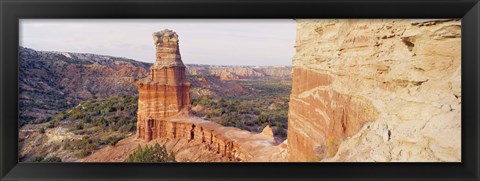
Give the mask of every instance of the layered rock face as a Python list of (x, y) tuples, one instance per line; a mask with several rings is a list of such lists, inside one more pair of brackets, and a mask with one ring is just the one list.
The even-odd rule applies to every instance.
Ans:
[(185, 67), (181, 59), (178, 43), (178, 36), (175, 32), (166, 29), (162, 31), (153, 33), (154, 42), (156, 47), (156, 63), (151, 67), (149, 76), (137, 82), (139, 94), (137, 132), (138, 138), (148, 141), (160, 137), (161, 131), (160, 122), (166, 118), (172, 116), (177, 115), (182, 112), (187, 112), (190, 107), (190, 97), (189, 93), (190, 87), (190, 83), (185, 75)]
[(461, 72), (460, 68), (461, 52), (461, 27), (460, 20), (297, 20), (296, 54), (293, 61), (293, 76), (292, 91), (289, 109), (288, 132), (288, 161), (436, 161), (461, 161)]
[(274, 162), (285, 161), (287, 152), (285, 143), (276, 145), (273, 136), (272, 130), (268, 127), (261, 133), (253, 133), (233, 127), (225, 127), (219, 124), (201, 119), (197, 117), (193, 117), (186, 115), (178, 115), (165, 120), (157, 121), (160, 136), (154, 140), (146, 142), (130, 137), (121, 141), (114, 147), (110, 146), (96, 151), (91, 155), (78, 161), (85, 162), (122, 162), (136, 149), (138, 145), (151, 145), (158, 143), (166, 146), (167, 150), (174, 152), (177, 161), (182, 162), (227, 162), (231, 161), (240, 162)]

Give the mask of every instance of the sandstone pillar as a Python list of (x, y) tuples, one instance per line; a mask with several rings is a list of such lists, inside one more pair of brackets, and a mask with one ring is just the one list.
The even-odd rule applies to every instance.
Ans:
[(182, 113), (188, 113), (190, 106), (190, 98), (189, 94), (190, 84), (185, 74), (185, 66), (181, 59), (178, 42), (178, 35), (170, 30), (166, 29), (162, 31), (153, 33), (153, 37), (156, 48), (156, 62), (150, 69), (150, 75), (136, 83), (139, 91), (137, 127), (137, 137), (149, 141), (159, 137), (166, 130), (162, 126), (161, 121), (165, 121), (170, 117), (178, 115)]

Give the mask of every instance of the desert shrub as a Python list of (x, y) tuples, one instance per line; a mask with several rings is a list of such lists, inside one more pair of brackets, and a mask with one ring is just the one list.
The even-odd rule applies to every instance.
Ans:
[(118, 142), (124, 138), (124, 137), (115, 136), (111, 136), (109, 137), (105, 140), (102, 141), (101, 144), (108, 144), (112, 146), (115, 146)]
[(132, 132), (136, 131), (136, 121), (134, 122), (130, 121), (132, 122), (130, 122), (119, 131), (123, 132)]
[(80, 152), (79, 152), (75, 155), (79, 158), (83, 158), (91, 154), (91, 151), (87, 150), (80, 150)]
[(53, 157), (49, 157), (43, 160), (42, 162), (51, 162), (49, 163), (58, 162), (62, 162), (61, 158), (55, 156)]
[(73, 121), (78, 119), (82, 119), (84, 116), (84, 114), (80, 111), (82, 110), (74, 110), (76, 111), (72, 111), (68, 117), (69, 120)]
[(80, 158), (81, 158), (85, 157), (89, 155), (97, 148), (101, 145), (102, 145), (102, 143), (100, 139), (94, 137), (92, 138), (88, 136), (85, 136), (81, 139), (83, 140), (75, 141), (74, 144), (73, 149), (77, 150), (81, 150), (75, 155)]
[(47, 128), (54, 128), (55, 127), (55, 123), (52, 121), (47, 124)]
[(155, 145), (151, 147), (147, 145), (143, 149), (139, 144), (136, 150), (131, 154), (128, 157), (125, 161), (128, 162), (176, 162), (173, 152), (168, 153), (165, 146), (164, 145), (160, 146), (157, 142)]
[(44, 157), (40, 156), (36, 156), (31, 158), (30, 158), (29, 162), (42, 162), (44, 159)]
[(53, 117), (53, 121), (60, 121), (64, 119), (65, 118), (65, 114), (63, 113), (58, 113)]
[(269, 116), (266, 114), (262, 112), (257, 118), (257, 121), (260, 123), (267, 123), (269, 120)]
[(94, 123), (95, 127), (96, 126), (106, 127), (108, 125), (106, 119), (102, 117), (98, 118)]
[(116, 110), (116, 108), (111, 105), (108, 105), (108, 106), (104, 108), (101, 112), (102, 115), (105, 115)]
[(88, 116), (84, 116), (86, 117), (82, 117), (84, 118), (82, 119), (84, 123), (88, 124), (92, 122), (92, 119)]
[(39, 133), (44, 134), (45, 132), (45, 128), (41, 127), (39, 130)]
[(79, 123), (75, 125), (75, 129), (77, 130), (81, 130), (85, 128), (84, 127), (82, 123)]
[(71, 150), (72, 148), (72, 147), (68, 141), (67, 140), (63, 140), (64, 144), (63, 145), (63, 149), (66, 150)]

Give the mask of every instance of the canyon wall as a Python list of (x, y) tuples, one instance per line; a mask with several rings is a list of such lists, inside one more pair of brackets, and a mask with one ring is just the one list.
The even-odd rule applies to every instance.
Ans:
[(100, 55), (80, 53), (57, 52), (37, 51), (29, 48), (19, 47), (19, 110), (20, 125), (27, 123), (37, 123), (49, 121), (51, 116), (58, 112), (75, 106), (81, 102), (94, 97), (99, 97), (121, 95), (129, 95), (134, 93), (138, 90), (132, 83), (140, 78), (147, 75), (150, 64), (135, 61), (130, 59)]
[(460, 66), (461, 54), (461, 20), (441, 20), (297, 20), (296, 54), (293, 61), (293, 78), (291, 99), (289, 107), (288, 134), (288, 161), (450, 161), (459, 162), (461, 158), (461, 74)]

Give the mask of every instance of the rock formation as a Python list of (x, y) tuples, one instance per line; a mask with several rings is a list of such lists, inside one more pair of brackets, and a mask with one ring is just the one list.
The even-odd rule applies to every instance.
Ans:
[[(165, 30), (153, 33), (154, 40), (156, 47), (156, 63), (151, 67), (149, 76), (137, 82), (139, 97), (138, 105), (137, 138), (145, 141), (143, 144), (153, 140), (158, 141), (163, 140), (165, 145), (173, 140), (177, 140), (177, 142), (183, 142), (177, 147), (190, 147), (196, 145), (189, 154), (187, 158), (180, 156), (181, 161), (282, 161), (286, 156), (286, 144), (276, 146), (272, 131), (269, 127), (265, 129), (264, 133), (257, 134), (231, 127), (225, 127), (213, 122), (203, 120), (199, 118), (189, 115), (190, 103), (189, 94), (190, 84), (185, 75), (185, 67), (181, 59), (178, 44), (178, 35), (174, 32), (170, 30)], [(107, 149), (103, 149), (82, 160), (83, 161), (119, 161), (127, 157), (125, 150), (118, 152)], [(135, 147), (131, 144), (124, 144), (124, 149), (130, 149)], [(194, 158), (206, 156), (206, 159), (196, 160)], [(168, 148), (173, 149), (178, 144), (176, 143)], [(176, 156), (183, 155), (177, 151)], [(132, 140), (128, 143), (138, 143)], [(211, 153), (215, 153), (213, 157)]]
[(292, 91), (289, 109), (288, 132), (288, 161), (461, 161), (461, 81), (460, 77), (461, 43), (461, 27), (460, 20), (297, 20), (296, 54), (293, 63), (293, 76)]
[(137, 82), (139, 94), (137, 132), (138, 138), (148, 141), (162, 136), (162, 127), (161, 123), (165, 118), (176, 115), (183, 112), (187, 112), (190, 107), (190, 98), (189, 94), (190, 84), (185, 74), (185, 67), (181, 59), (178, 42), (178, 35), (172, 31), (167, 29), (162, 31), (153, 33), (153, 37), (156, 48), (156, 63), (151, 67), (149, 76)]
[(58, 112), (75, 106), (81, 102), (96, 97), (112, 96), (121, 95), (130, 95), (136, 93), (138, 89), (132, 84), (140, 77), (147, 75), (150, 64), (139, 62), (129, 59), (124, 58), (100, 55), (81, 53), (38, 51), (29, 48), (19, 47), (19, 110), (20, 125), (29, 121), (36, 123), (48, 121), (50, 117)]
[(114, 147), (109, 147), (96, 151), (91, 155), (78, 161), (89, 162), (93, 161), (98, 162), (121, 162), (139, 145), (151, 145), (158, 142), (166, 146), (168, 151), (174, 151), (177, 161), (182, 162), (226, 162), (230, 161), (243, 162), (273, 162), (284, 161), (286, 157), (286, 144), (276, 145), (274, 140), (270, 136), (260, 133), (253, 133), (233, 127), (225, 127), (216, 123), (204, 120), (200, 118), (186, 115), (181, 115), (157, 122), (160, 126), (160, 137), (149, 142), (141, 141), (130, 137), (120, 142)]

